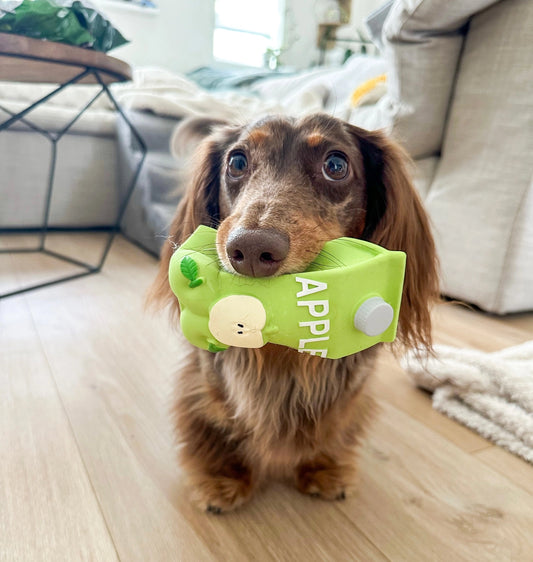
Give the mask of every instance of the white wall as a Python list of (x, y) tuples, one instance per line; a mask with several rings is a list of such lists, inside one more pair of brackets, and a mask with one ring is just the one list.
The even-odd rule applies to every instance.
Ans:
[[(92, 0), (122, 32), (132, 43), (114, 50), (109, 54), (123, 59), (135, 66), (161, 66), (176, 72), (185, 72), (197, 67), (212, 63), (212, 38), (214, 23), (214, 0), (156, 0), (158, 7), (157, 11), (132, 7), (112, 0)], [(317, 17), (317, 3), (321, 0), (285, 0), (286, 6), (285, 38), (289, 49), (281, 56), (284, 65), (296, 68), (307, 68), (318, 61), (318, 51), (316, 47)], [(352, 10), (350, 27), (362, 29), (364, 17), (383, 4), (386, 0), (352, 0)], [(347, 30), (343, 28), (342, 36), (346, 37)]]
[(212, 37), (214, 22), (214, 0), (156, 0), (158, 7), (156, 11), (134, 7), (110, 0), (93, 0), (94, 3), (132, 43), (114, 50), (108, 54), (122, 59), (135, 66), (160, 66), (176, 72), (185, 72), (202, 65), (210, 64), (212, 60)]
[(284, 38), (285, 36), (284, 46), (285, 50), (281, 57), (282, 64), (286, 66), (297, 68), (307, 68), (317, 61), (318, 52), (316, 46), (316, 33), (318, 24), (317, 20), (314, 0), (285, 0), (285, 23)]
[(352, 0), (351, 9), (351, 21), (350, 26), (354, 26), (363, 30), (364, 26), (364, 19), (371, 13), (376, 10), (381, 6), (385, 4), (387, 0)]
[[(282, 56), (283, 64), (297, 68), (306, 68), (318, 61), (318, 51), (316, 45), (316, 34), (318, 26), (317, 15), (319, 11), (318, 5), (322, 0), (285, 0), (287, 17), (285, 29), (285, 38), (288, 49)], [(364, 30), (364, 19), (372, 12), (384, 4), (386, 0), (352, 0), (351, 11), (351, 21), (347, 28)], [(346, 37), (350, 36), (349, 29), (344, 28), (339, 32), (339, 36)]]

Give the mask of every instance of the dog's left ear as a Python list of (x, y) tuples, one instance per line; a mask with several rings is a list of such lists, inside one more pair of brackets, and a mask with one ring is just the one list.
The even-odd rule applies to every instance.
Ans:
[(419, 196), (409, 178), (407, 167), (408, 157), (400, 147), (380, 132), (370, 132), (348, 124), (348, 131), (353, 137), (362, 155), (366, 181), (366, 218), (362, 238), (382, 246), (390, 250), (401, 250), (407, 254), (406, 273), (399, 322), (398, 339), (408, 347), (431, 347), (431, 324), (430, 307), (439, 299), (439, 281), (435, 248), (428, 218)]
[[(168, 269), (170, 260), (177, 246), (181, 244), (201, 225), (217, 228), (221, 219), (219, 200), (220, 177), (224, 164), (223, 159), (227, 147), (238, 138), (241, 128), (231, 127), (219, 120), (193, 119), (186, 120), (179, 126), (171, 142), (176, 143), (178, 138), (186, 139), (199, 144), (190, 161), (191, 175), (169, 230), (169, 235), (161, 250), (159, 273), (150, 291), (147, 299), (150, 304), (162, 306), (172, 302), (176, 313), (178, 304), (170, 288), (168, 280)], [(171, 150), (175, 151), (174, 143)]]

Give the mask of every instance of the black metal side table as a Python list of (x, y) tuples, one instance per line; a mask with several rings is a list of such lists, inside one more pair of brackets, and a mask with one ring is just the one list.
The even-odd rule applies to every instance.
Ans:
[[(51, 144), (51, 158), (48, 174), (48, 182), (37, 248), (14, 248), (0, 249), (0, 253), (27, 253), (40, 252), (82, 268), (82, 272), (0, 294), (0, 299), (96, 273), (101, 270), (116, 235), (120, 228), (120, 223), (136, 184), (146, 156), (146, 147), (140, 135), (117, 102), (109, 88), (110, 83), (131, 81), (131, 68), (127, 63), (99, 52), (54, 42), (49, 42), (10, 34), (0, 33), (0, 81), (5, 81), (55, 84), (55, 89), (23, 110), (16, 114), (1, 106), (8, 118), (0, 124), (0, 133), (17, 122), (21, 122), (49, 140)], [(57, 154), (57, 143), (83, 114), (102, 94), (106, 95), (118, 113), (130, 129), (139, 147), (141, 156), (135, 169), (129, 185), (120, 202), (114, 224), (109, 228), (109, 235), (98, 263), (94, 266), (46, 248), (45, 243), (49, 228), (50, 205), (53, 191)], [(26, 117), (35, 108), (49, 100), (69, 86), (82, 83), (98, 85), (96, 93), (74, 118), (58, 131), (47, 131), (29, 121)], [(0, 227), (0, 234), (26, 232), (25, 228), (5, 229)]]

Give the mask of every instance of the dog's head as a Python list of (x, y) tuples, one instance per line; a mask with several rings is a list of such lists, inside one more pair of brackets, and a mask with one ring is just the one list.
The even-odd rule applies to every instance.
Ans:
[[(408, 178), (405, 166), (406, 159), (400, 148), (379, 132), (368, 132), (321, 113), (298, 120), (282, 117), (269, 117), (246, 126), (224, 126), (217, 122), (213, 130), (201, 143), (194, 157), (192, 179), (171, 226), (169, 238), (163, 249), (161, 271), (154, 287), (155, 299), (176, 301), (167, 285), (168, 262), (176, 244), (180, 244), (201, 224), (217, 228), (217, 251), (224, 267), (239, 274), (254, 276), (268, 276), (304, 270), (319, 252), (326, 241), (343, 236), (366, 239), (392, 250), (401, 250), (407, 253), (406, 279), (399, 324), (399, 339), (409, 345), (430, 345), (430, 325), (429, 304), (438, 294), (435, 252), (427, 218), (417, 195)], [(177, 132), (176, 139), (197, 130), (194, 121), (187, 121)], [(202, 120), (202, 132), (208, 132), (209, 126)]]

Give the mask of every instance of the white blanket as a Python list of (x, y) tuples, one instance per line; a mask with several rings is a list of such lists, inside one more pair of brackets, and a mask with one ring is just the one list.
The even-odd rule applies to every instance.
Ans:
[(123, 107), (131, 109), (150, 111), (156, 114), (175, 117), (198, 116), (226, 119), (233, 122), (239, 122), (270, 113), (285, 114), (289, 113), (298, 115), (321, 110), (323, 105), (319, 93), (312, 91), (305, 91), (299, 96), (280, 101), (274, 98), (266, 99), (244, 92), (235, 90), (219, 92), (213, 92), (205, 90), (183, 76), (171, 73), (161, 69), (146, 69), (135, 70), (134, 83), (114, 86), (114, 93)]
[[(378, 58), (354, 56), (340, 68), (305, 70), (296, 76), (271, 78), (262, 81), (249, 90), (207, 91), (184, 76), (159, 68), (139, 68), (135, 70), (132, 82), (114, 84), (110, 87), (115, 97), (124, 108), (151, 112), (159, 115), (180, 118), (190, 116), (212, 117), (240, 123), (269, 114), (281, 114), (297, 116), (324, 111), (346, 119), (350, 113), (349, 98), (352, 91), (363, 82), (384, 72), (384, 62)], [(78, 110), (86, 104), (98, 90), (96, 86), (81, 85), (68, 88), (34, 111), (31, 120), (42, 127), (53, 130), (57, 123), (64, 123), (75, 116)], [(25, 84), (0, 82), (0, 105), (12, 112), (18, 112), (55, 88), (51, 85)], [(75, 127), (76, 130), (93, 133), (113, 133), (114, 107), (106, 96), (101, 96)], [(0, 122), (5, 118), (0, 110)]]
[(433, 392), (433, 404), (436, 409), (474, 430), (486, 438), (533, 463), (533, 340), (492, 353), (469, 349), (462, 349), (441, 345), (435, 346), (435, 357), (421, 356), (412, 350), (402, 359), (402, 365), (413, 378), (418, 386)]
[(199, 116), (210, 116), (235, 122), (240, 122), (272, 113), (299, 116), (322, 111), (344, 118), (348, 118), (350, 111), (349, 103), (351, 93), (362, 83), (385, 72), (385, 64), (381, 58), (353, 56), (340, 68), (320, 68), (302, 72), (295, 76), (284, 77), (278, 76), (260, 81), (248, 90), (206, 91), (183, 76), (157, 68), (136, 69), (133, 83), (114, 86), (115, 95), (125, 107), (140, 110), (147, 110), (157, 114), (175, 117)]

